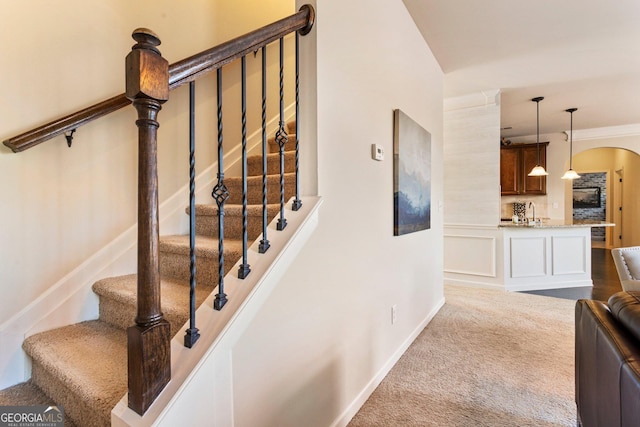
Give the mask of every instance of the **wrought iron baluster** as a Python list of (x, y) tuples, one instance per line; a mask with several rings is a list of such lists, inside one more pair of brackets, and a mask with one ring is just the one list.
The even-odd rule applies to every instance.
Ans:
[(295, 160), (295, 198), (292, 203), (292, 210), (295, 211), (299, 210), (302, 206), (302, 202), (300, 199), (300, 185), (299, 162), (299, 88), (299, 34), (297, 31), (295, 34), (295, 104), (296, 111), (295, 113), (296, 125)]
[(266, 104), (267, 90), (266, 79), (267, 75), (266, 58), (266, 46), (262, 46), (262, 51), (262, 159), (263, 163), (262, 188), (262, 219), (263, 237), (259, 245), (259, 253), (264, 253), (269, 249), (270, 245), (267, 235), (268, 218), (267, 201), (267, 176), (268, 172), (267, 151), (266, 113)]
[(217, 176), (218, 180), (217, 184), (213, 187), (212, 196), (216, 201), (218, 208), (218, 217), (219, 239), (218, 246), (219, 256), (218, 265), (218, 290), (214, 302), (214, 309), (221, 310), (227, 301), (227, 296), (224, 292), (224, 275), (225, 271), (224, 264), (224, 205), (229, 196), (228, 190), (224, 183), (224, 171), (223, 128), (222, 105), (222, 70), (220, 67), (217, 71), (217, 108), (218, 130), (218, 172)]
[(243, 238), (243, 254), (242, 263), (239, 267), (238, 274), (238, 278), (242, 279), (246, 278), (251, 271), (248, 261), (248, 230), (247, 195), (247, 148), (246, 103), (246, 56), (242, 56), (241, 61), (241, 103), (242, 125), (242, 210), (243, 228), (242, 232)]
[(196, 328), (196, 258), (195, 247), (196, 243), (195, 238), (196, 221), (195, 204), (195, 81), (189, 82), (189, 106), (190, 110), (189, 143), (190, 172), (189, 211), (190, 237), (190, 322), (184, 338), (184, 345), (191, 349), (200, 336), (198, 328)]
[(276, 133), (275, 138), (279, 148), (280, 172), (280, 217), (277, 223), (277, 230), (284, 230), (287, 224), (284, 214), (284, 184), (284, 147), (288, 140), (288, 136), (285, 128), (284, 113), (284, 39), (280, 37), (279, 44), (279, 51), (280, 57), (279, 61), (280, 71), (280, 115), (279, 128)]

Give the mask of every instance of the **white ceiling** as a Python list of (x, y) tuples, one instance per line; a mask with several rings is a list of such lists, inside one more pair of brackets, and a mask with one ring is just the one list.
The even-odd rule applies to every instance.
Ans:
[(570, 115), (565, 110), (572, 107), (579, 108), (573, 115), (574, 130), (634, 124), (640, 124), (640, 0), (403, 0), (445, 74), (445, 97), (454, 97), (501, 89), (501, 127), (513, 127), (500, 133), (507, 138), (536, 134), (536, 104), (530, 100), (538, 95), (545, 98), (540, 104), (540, 134), (569, 130)]

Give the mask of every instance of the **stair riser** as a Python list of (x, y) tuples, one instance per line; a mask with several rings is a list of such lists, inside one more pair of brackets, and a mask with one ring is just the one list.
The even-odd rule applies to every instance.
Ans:
[[(204, 216), (198, 215), (196, 218), (196, 233), (199, 235), (214, 237), (218, 237), (218, 216)], [(242, 239), (243, 227), (243, 220), (242, 216), (230, 215), (226, 214), (224, 226), (225, 238)], [(260, 236), (263, 230), (263, 220), (262, 215), (249, 215), (247, 221), (248, 242), (253, 242)], [(275, 217), (276, 213), (269, 213), (267, 219), (267, 224)]]
[[(295, 151), (296, 139), (296, 135), (291, 132), (288, 136), (288, 140), (283, 147), (285, 152)], [(280, 147), (278, 143), (276, 142), (274, 136), (268, 140), (268, 144), (269, 152), (274, 153), (279, 152)]]
[[(99, 312), (100, 320), (104, 321), (114, 326), (124, 330), (135, 324), (135, 319), (137, 308), (135, 304), (123, 303), (100, 295)], [(171, 312), (163, 311), (164, 318), (171, 324), (171, 335), (172, 337), (178, 333), (189, 317), (187, 313), (183, 313), (179, 315)], [(185, 298), (189, 298), (189, 290), (185, 285)]]
[[(263, 172), (263, 167), (262, 156), (252, 156), (247, 159), (248, 173), (247, 171), (248, 176), (262, 176)], [(279, 156), (271, 156), (273, 155), (267, 157), (267, 174), (272, 175), (278, 175), (280, 172), (280, 161)], [(295, 152), (285, 152), (285, 173), (291, 173), (295, 172)]]
[[(247, 204), (262, 204), (262, 180), (250, 180), (247, 184)], [(231, 204), (242, 204), (242, 184), (240, 180), (235, 180), (226, 183), (229, 191), (229, 198), (226, 203)], [(277, 179), (269, 179), (267, 186), (267, 197), (268, 203), (279, 203), (280, 199), (280, 188), (279, 177), (274, 177)], [(285, 178), (285, 202), (295, 195), (295, 176), (288, 174)]]
[[(162, 277), (170, 278), (188, 282), (190, 281), (190, 256), (174, 253), (160, 252), (160, 273)], [(213, 287), (218, 285), (218, 257), (214, 259), (200, 256), (196, 258), (196, 278), (197, 286), (204, 286)], [(231, 255), (225, 254), (225, 275), (230, 272), (232, 268), (240, 257)]]
[(110, 420), (110, 411), (104, 413), (93, 407), (90, 402), (80, 397), (69, 388), (47, 369), (42, 366), (37, 360), (34, 360), (32, 366), (31, 381), (55, 401), (57, 405), (64, 408), (65, 415), (77, 423), (77, 420), (82, 420), (86, 422), (82, 425), (101, 427), (108, 427), (111, 425)]

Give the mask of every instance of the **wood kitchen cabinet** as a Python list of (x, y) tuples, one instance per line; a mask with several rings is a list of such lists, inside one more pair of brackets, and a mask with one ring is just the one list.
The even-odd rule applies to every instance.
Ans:
[[(546, 176), (538, 177), (529, 177), (528, 174), (532, 168), (536, 166), (538, 161), (537, 144), (516, 144), (505, 146), (501, 146), (500, 153), (500, 173), (501, 195), (542, 195), (546, 194)], [(540, 163), (546, 170), (546, 148), (549, 142), (540, 142)]]

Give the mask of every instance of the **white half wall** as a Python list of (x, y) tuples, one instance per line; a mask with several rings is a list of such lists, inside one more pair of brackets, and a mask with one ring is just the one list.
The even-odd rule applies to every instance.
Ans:
[(446, 283), (504, 289), (503, 246), (503, 232), (495, 225), (491, 226), (475, 225), (460, 225), (446, 224), (444, 228), (444, 278)]
[(591, 250), (590, 227), (576, 227), (557, 228), (507, 227), (502, 229), (504, 248), (504, 286), (507, 291), (523, 291), (562, 288), (592, 286), (591, 271)]

